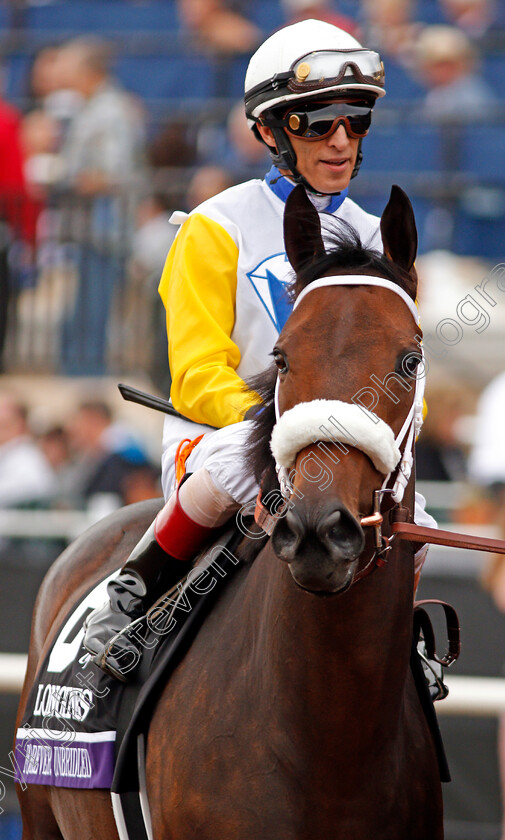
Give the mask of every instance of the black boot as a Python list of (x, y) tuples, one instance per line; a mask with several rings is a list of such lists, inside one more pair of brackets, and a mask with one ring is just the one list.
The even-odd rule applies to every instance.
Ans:
[[(164, 551), (154, 537), (154, 521), (132, 552), (117, 577), (108, 583), (107, 590), (110, 601), (89, 614), (84, 624), (85, 633), (83, 643), (86, 650), (93, 655), (93, 661), (105, 670), (125, 682), (128, 673), (133, 673), (140, 661), (141, 645), (139, 640), (122, 632), (134, 621), (142, 617), (162, 593), (187, 575), (191, 567), (188, 562), (175, 559)], [(118, 640), (114, 639), (118, 634), (122, 634)]]

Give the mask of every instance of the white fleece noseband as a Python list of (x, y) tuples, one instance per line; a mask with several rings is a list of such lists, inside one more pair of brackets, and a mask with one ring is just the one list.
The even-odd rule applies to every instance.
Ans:
[(359, 448), (369, 456), (377, 470), (385, 474), (390, 473), (396, 466), (400, 458), (400, 451), (396, 443), (392, 429), (385, 422), (371, 414), (367, 416), (361, 407), (346, 402), (320, 399), (299, 404), (284, 413), (272, 431), (271, 448), (277, 464), (288, 470), (294, 465), (298, 452), (306, 446), (307, 442), (334, 441)]
[[(281, 487), (285, 495), (290, 495), (292, 488), (288, 473), (294, 465), (297, 455), (303, 448), (320, 441), (332, 441), (358, 448), (370, 458), (378, 471), (386, 475), (383, 488), (401, 458), (400, 466), (393, 490), (393, 501), (400, 502), (410, 477), (413, 462), (412, 445), (422, 425), (424, 381), (424, 369), (421, 376), (418, 370), (413, 404), (404, 423), (396, 438), (390, 426), (371, 412), (358, 405), (337, 400), (320, 399), (298, 404), (280, 416), (278, 405), (279, 378), (276, 383), (275, 404), (277, 422), (271, 435), (271, 449), (275, 459)], [(417, 308), (412, 300), (403, 289), (387, 279), (364, 275), (343, 275), (321, 278), (304, 289), (295, 302), (294, 310), (308, 293), (318, 288), (340, 285), (361, 285), (376, 286), (388, 289), (401, 297), (418, 325), (419, 317)], [(407, 436), (402, 459), (399, 447)]]

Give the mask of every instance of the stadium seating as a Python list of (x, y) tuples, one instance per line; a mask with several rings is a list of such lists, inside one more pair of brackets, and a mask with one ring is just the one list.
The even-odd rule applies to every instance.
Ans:
[(480, 180), (505, 186), (505, 125), (501, 124), (493, 125), (485, 125), (479, 124), (466, 126), (462, 129), (461, 134), (459, 153), (459, 168), (463, 171), (476, 176)]
[[(26, 106), (31, 62), (38, 48), (46, 43), (59, 42), (70, 36), (87, 33), (102, 34), (114, 42), (116, 57), (113, 72), (125, 87), (142, 98), (151, 117), (153, 133), (161, 123), (170, 119), (179, 105), (196, 121), (202, 107), (216, 119), (212, 104), (213, 97), (220, 99), (219, 114), (225, 114), (228, 104), (242, 95), (247, 55), (220, 59), (188, 50), (188, 41), (178, 19), (176, 0), (54, 0), (50, 2), (27, 3), (14, 18), (11, 6), (0, 2), (0, 36), (5, 67), (5, 89), (7, 98), (22, 107)], [(414, 201), (419, 226), (421, 249), (432, 247), (437, 237), (433, 236), (437, 205), (429, 196), (435, 194), (427, 188), (424, 196), (422, 185), (433, 184), (439, 175), (441, 186), (448, 178), (467, 178), (469, 186), (482, 187), (481, 191), (462, 193), (459, 201), (454, 197), (454, 247), (461, 253), (499, 255), (504, 238), (505, 154), (505, 128), (492, 112), (490, 125), (474, 124), (458, 127), (438, 127), (414, 121), (413, 110), (422, 100), (424, 90), (413, 75), (409, 75), (403, 66), (389, 57), (386, 66), (387, 99), (378, 106), (373, 128), (363, 144), (364, 158), (362, 174), (371, 178), (371, 194), (358, 199), (375, 213), (383, 209), (384, 183), (415, 184)], [(246, 14), (267, 34), (284, 24), (285, 17), (280, 0), (251, 0), (243, 6)], [(502, 53), (495, 38), (492, 51), (482, 57), (482, 72), (503, 104), (505, 100), (505, 39)], [(444, 22), (438, 0), (416, 0), (413, 18), (429, 23)], [(339, 0), (338, 9), (344, 15), (359, 19), (357, 0)], [(19, 33), (9, 42), (9, 26), (14, 20)], [(374, 189), (380, 181), (381, 190)]]
[(363, 148), (365, 159), (364, 167), (369, 171), (412, 172), (419, 173), (426, 171), (439, 171), (442, 167), (442, 162), (440, 134), (436, 127), (426, 125), (396, 124), (389, 125), (378, 124), (373, 126), (369, 134), (363, 141)]
[(178, 54), (173, 56), (160, 54), (148, 56), (135, 56), (131, 55), (119, 57), (115, 64), (115, 74), (126, 88), (146, 99), (189, 98), (205, 98), (215, 95), (214, 82), (215, 68), (209, 60), (202, 56), (190, 57)]
[(25, 17), (25, 28), (33, 31), (48, 30), (55, 32), (96, 32), (109, 33), (127, 31), (135, 32), (142, 31), (176, 30), (179, 24), (174, 0), (163, 1), (152, 0), (148, 2), (136, 3), (113, 0), (71, 0), (67, 2), (54, 2), (41, 5), (27, 6)]
[(490, 86), (496, 95), (503, 99), (505, 98), (505, 54), (502, 54), (494, 52), (484, 56), (481, 62), (481, 67), (483, 75)]

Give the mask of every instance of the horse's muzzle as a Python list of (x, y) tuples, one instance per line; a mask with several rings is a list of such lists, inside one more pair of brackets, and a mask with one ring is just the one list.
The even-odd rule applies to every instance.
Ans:
[(352, 582), (354, 571), (365, 544), (364, 532), (356, 518), (343, 506), (314, 511), (304, 505), (295, 504), (277, 524), (272, 534), (272, 545), (279, 559), (289, 564), (290, 570), (296, 583), (303, 588), (313, 592), (337, 593), (347, 589)]

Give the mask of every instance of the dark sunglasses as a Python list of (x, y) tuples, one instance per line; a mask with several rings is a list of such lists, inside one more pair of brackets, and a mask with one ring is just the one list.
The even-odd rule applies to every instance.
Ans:
[(367, 134), (371, 123), (372, 109), (339, 102), (322, 105), (318, 105), (290, 111), (285, 116), (281, 122), (290, 134), (301, 139), (312, 141), (320, 140), (328, 137), (336, 131), (339, 125), (343, 123), (348, 136), (352, 138), (362, 138)]

